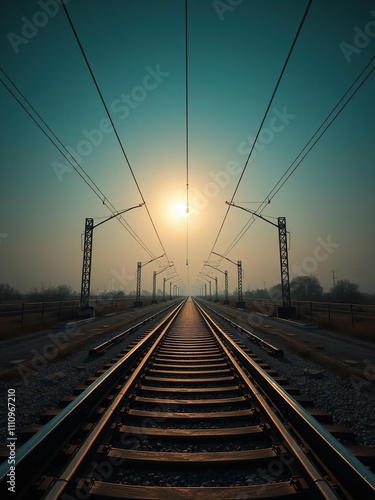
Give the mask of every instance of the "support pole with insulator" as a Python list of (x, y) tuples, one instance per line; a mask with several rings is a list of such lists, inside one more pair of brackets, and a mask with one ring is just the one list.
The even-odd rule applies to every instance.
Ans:
[(279, 244), (280, 267), (281, 277), (282, 299), (282, 307), (278, 307), (278, 316), (282, 318), (290, 318), (294, 316), (295, 312), (295, 308), (291, 304), (290, 289), (289, 274), (288, 251), (286, 221), (286, 217), (278, 217), (278, 224), (276, 224), (259, 214), (253, 211), (237, 205), (231, 202), (225, 202), (229, 205), (243, 210), (261, 219), (278, 228)]

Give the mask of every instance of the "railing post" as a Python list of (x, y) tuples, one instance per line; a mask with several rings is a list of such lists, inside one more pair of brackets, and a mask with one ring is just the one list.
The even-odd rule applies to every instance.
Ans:
[(353, 308), (351, 303), (350, 305), (351, 318), (352, 326), (353, 326), (355, 322), (354, 319)]
[(44, 316), (44, 312), (45, 304), (43, 301), (42, 307), (41, 322), (42, 324), (43, 322)]
[(23, 326), (24, 312), (24, 308), (25, 304), (23, 303), (22, 302), (21, 315), (21, 326)]

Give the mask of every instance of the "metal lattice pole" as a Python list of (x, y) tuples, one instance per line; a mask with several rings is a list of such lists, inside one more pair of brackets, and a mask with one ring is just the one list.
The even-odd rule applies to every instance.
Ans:
[(136, 294), (135, 306), (140, 306), (141, 285), (141, 272), (142, 264), (141, 262), (137, 262), (137, 271)]
[(90, 288), (91, 273), (92, 253), (93, 234), (94, 218), (86, 218), (85, 221), (84, 246), (83, 251), (83, 264), (82, 271), (81, 290), (80, 307), (83, 308), (89, 308)]
[(242, 284), (242, 263), (241, 261), (237, 261), (238, 275), (238, 301), (239, 307), (241, 307), (243, 303)]
[(225, 297), (224, 304), (229, 304), (228, 293), (228, 271), (224, 271), (225, 283)]
[(153, 286), (152, 299), (152, 303), (156, 303), (156, 271), (153, 271)]
[(287, 240), (286, 221), (286, 217), (278, 217), (279, 244), (280, 254), (281, 283), (282, 289), (282, 295), (283, 307), (291, 307), (290, 287), (289, 278), (288, 250)]
[(218, 278), (216, 277), (212, 278), (215, 280), (215, 302), (218, 302)]
[(163, 278), (163, 293), (162, 300), (163, 302), (166, 301), (165, 294), (165, 288), (166, 278)]

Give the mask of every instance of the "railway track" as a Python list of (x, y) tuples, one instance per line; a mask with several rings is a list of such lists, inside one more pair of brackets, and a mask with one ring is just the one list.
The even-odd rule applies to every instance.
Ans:
[[(94, 378), (87, 381), (89, 385), (77, 388), (78, 395), (62, 400), (63, 408), (45, 414), (43, 427), (17, 450), (17, 494), (21, 498), (69, 499), (74, 498), (190, 499), (301, 498), (375, 498), (374, 474), (327, 431), (329, 415), (311, 407), (307, 412), (302, 406), (311, 404), (274, 371), (236, 341), (235, 336), (218, 325), (200, 305), (190, 299), (181, 303), (154, 326), (131, 348), (121, 353)], [(0, 479), (3, 486), (6, 482), (7, 463), (0, 466)]]

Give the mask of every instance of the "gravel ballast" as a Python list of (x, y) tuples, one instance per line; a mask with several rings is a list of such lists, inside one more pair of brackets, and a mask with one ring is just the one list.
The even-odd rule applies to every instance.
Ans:
[[(264, 339), (283, 349), (285, 357), (278, 359), (268, 354), (259, 346), (255, 345), (241, 334), (241, 340), (250, 346), (253, 351), (281, 375), (288, 379), (290, 383), (299, 387), (302, 395), (311, 397), (315, 403), (315, 407), (323, 409), (333, 415), (334, 423), (344, 425), (354, 432), (359, 444), (375, 447), (375, 381), (365, 378), (360, 380), (356, 378), (342, 379), (326, 369), (301, 357), (272, 338), (264, 334)], [(53, 407), (57, 407), (60, 399), (72, 393), (75, 387), (84, 384), (86, 379), (92, 376), (115, 356), (117, 352), (131, 343), (138, 334), (136, 333), (128, 336), (120, 343), (113, 346), (106, 352), (98, 357), (88, 357), (88, 350), (98, 344), (98, 339), (93, 338), (83, 349), (72, 354), (68, 357), (47, 362), (23, 380), (13, 379), (0, 381), (0, 388), (3, 395), (3, 403), (0, 407), (0, 418), (4, 425), (1, 430), (0, 441), (5, 445), (7, 413), (6, 397), (9, 387), (16, 390), (16, 433), (27, 425), (38, 423), (40, 414)], [(101, 334), (101, 341), (108, 340), (113, 334)], [(314, 371), (320, 372), (317, 379)]]

